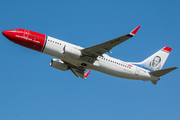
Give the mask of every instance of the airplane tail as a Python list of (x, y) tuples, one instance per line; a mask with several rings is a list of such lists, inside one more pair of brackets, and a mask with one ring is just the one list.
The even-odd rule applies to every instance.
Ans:
[(151, 71), (159, 70), (162, 69), (163, 66), (172, 49), (168, 47), (165, 47), (163, 48), (152, 55), (143, 61), (139, 63), (134, 63), (134, 64), (147, 69)]
[[(162, 78), (160, 77), (176, 69), (178, 68), (176, 67), (175, 67), (163, 69), (162, 68), (164, 64), (172, 49), (166, 46), (166, 47), (163, 48), (152, 55), (143, 61), (138, 63), (132, 63), (134, 64), (141, 67), (149, 70), (150, 71), (149, 74), (150, 74), (157, 77)], [(156, 84), (158, 80), (151, 80), (152, 83), (156, 85)]]

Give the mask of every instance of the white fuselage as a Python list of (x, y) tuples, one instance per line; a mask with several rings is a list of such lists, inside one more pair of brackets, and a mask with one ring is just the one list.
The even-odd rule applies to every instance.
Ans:
[(82, 47), (74, 45), (58, 39), (48, 36), (47, 35), (46, 43), (43, 51), (41, 52), (55, 57), (72, 64), (76, 66), (81, 66), (81, 63), (86, 63), (87, 65), (88, 66), (83, 66), (84, 68), (89, 69), (95, 70), (103, 73), (111, 75), (117, 77), (125, 78), (130, 79), (145, 80), (143, 81), (152, 80), (158, 80), (159, 78), (160, 77), (155, 77), (149, 74), (149, 71), (140, 67), (134, 65), (130, 63), (119, 60), (111, 57), (105, 54), (102, 55), (102, 58), (100, 55), (97, 59), (93, 64), (88, 62), (85, 62), (83, 59), (79, 58), (80, 59), (69, 57), (63, 54), (64, 52), (64, 47), (67, 46), (73, 48), (79, 49), (79, 50), (83, 49)]

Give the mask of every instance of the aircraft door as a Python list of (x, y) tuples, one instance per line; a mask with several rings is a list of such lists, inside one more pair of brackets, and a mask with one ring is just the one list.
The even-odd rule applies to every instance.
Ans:
[(64, 57), (64, 55), (65, 45), (63, 45), (61, 44), (58, 48), (58, 56), (60, 57)]
[(29, 32), (28, 30), (24, 30), (24, 35), (23, 36), (24, 38), (28, 38)]
[(136, 67), (135, 75), (137, 75), (138, 77), (139, 73), (139, 67)]

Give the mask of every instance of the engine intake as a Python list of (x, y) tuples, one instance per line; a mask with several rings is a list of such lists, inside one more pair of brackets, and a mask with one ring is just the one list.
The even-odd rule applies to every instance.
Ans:
[(52, 59), (50, 63), (50, 66), (57, 69), (65, 71), (68, 69), (68, 64), (65, 63), (59, 59)]
[(68, 47), (66, 46), (64, 49), (64, 55), (74, 58), (80, 58), (82, 55), (80, 50), (74, 48)]

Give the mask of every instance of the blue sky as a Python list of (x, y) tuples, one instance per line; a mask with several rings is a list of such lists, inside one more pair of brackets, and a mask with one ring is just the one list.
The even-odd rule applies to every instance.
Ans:
[[(104, 120), (121, 119), (130, 120), (134, 119), (141, 120), (167, 120), (171, 119), (176, 120), (180, 120), (180, 97), (179, 92), (180, 90), (179, 69), (176, 70), (162, 77), (156, 86), (150, 82), (146, 82), (134, 80), (129, 80), (110, 76), (96, 71), (92, 71), (86, 81), (76, 77), (69, 71), (64, 72), (53, 68), (49, 66), (50, 61), (53, 57), (17, 45), (11, 42), (2, 35), (0, 37), (1, 41), (0, 48), (1, 59), (0, 92), (0, 120), (37, 120), (41, 119), (46, 120), (98, 120), (102, 119)], [(172, 47), (172, 51), (163, 68), (179, 66), (179, 46), (180, 18), (179, 14), (180, 10), (180, 1), (176, 0), (153, 0), (149, 1), (137, 0), (122, 1), (116, 0), (93, 0), (89, 1), (83, 0), (68, 0), (64, 1), (36, 0), (27, 1), (15, 0), (7, 0), (1, 1), (0, 8), (0, 31), (16, 28), (21, 28), (31, 30), (51, 36), (83, 47), (87, 47), (104, 42), (128, 33), (138, 25), (142, 26), (134, 37), (112, 49), (110, 56), (126, 61), (133, 62), (140, 62), (165, 46)]]

